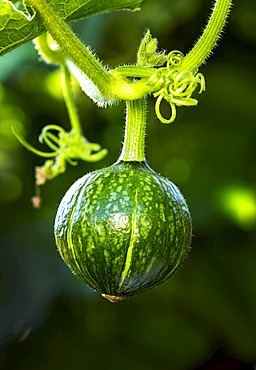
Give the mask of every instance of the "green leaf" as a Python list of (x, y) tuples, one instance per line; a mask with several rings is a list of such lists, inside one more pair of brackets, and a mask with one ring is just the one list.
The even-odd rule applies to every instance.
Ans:
[[(19, 1), (0, 0), (0, 56), (29, 41), (37, 37), (45, 31), (44, 27), (41, 23), (38, 17), (34, 12), (32, 8), (25, 6), (25, 2)], [(61, 1), (57, 0), (48, 0), (56, 9), (62, 18), (68, 21), (72, 21), (97, 14), (117, 10), (138, 10), (143, 0), (75, 0), (65, 0)]]
[(153, 38), (149, 30), (148, 29), (142, 40), (137, 54), (137, 64), (141, 66), (161, 66), (167, 60), (167, 56), (166, 56), (164, 51), (160, 52), (157, 51), (158, 46), (158, 42), (156, 38)]
[(145, 60), (147, 56), (147, 46), (150, 42), (152, 39), (152, 37), (150, 31), (151, 30), (147, 30), (147, 31), (142, 40), (137, 54), (137, 64), (139, 65), (143, 65)]

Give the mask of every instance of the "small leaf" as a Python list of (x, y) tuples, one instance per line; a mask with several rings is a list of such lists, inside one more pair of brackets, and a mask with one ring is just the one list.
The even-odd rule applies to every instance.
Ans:
[(137, 64), (140, 66), (150, 66), (150, 67), (163, 65), (166, 60), (167, 60), (167, 56), (166, 56), (164, 51), (162, 52), (157, 52), (158, 42), (156, 38), (152, 38), (152, 36), (149, 30), (148, 30), (145, 35), (141, 42), (137, 55)]
[(147, 46), (152, 39), (152, 37), (150, 31), (151, 30), (147, 30), (147, 31), (144, 37), (141, 41), (141, 43), (138, 51), (137, 64), (139, 65), (143, 65), (143, 62), (147, 55)]
[(157, 48), (157, 40), (158, 39), (154, 38), (146, 45), (146, 51), (148, 55), (151, 55), (155, 53)]
[[(25, 6), (24, 2), (16, 1), (0, 0), (0, 56), (29, 41), (37, 37), (45, 31), (45, 29), (38, 17), (32, 10), (31, 8)], [(55, 0), (48, 0), (53, 5), (63, 19), (71, 21), (91, 16), (97, 14), (117, 10), (138, 10), (143, 0), (76, 0), (78, 1), (68, 0), (63, 1)]]

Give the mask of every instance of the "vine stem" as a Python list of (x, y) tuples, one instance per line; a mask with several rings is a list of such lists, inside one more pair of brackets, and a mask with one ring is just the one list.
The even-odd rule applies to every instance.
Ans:
[(86, 74), (93, 82), (96, 75), (101, 80), (102, 86), (102, 90), (105, 91), (111, 82), (112, 76), (105, 70), (101, 64), (89, 50), (82, 43), (76, 36), (68, 25), (59, 15), (53, 6), (46, 0), (25, 0), (26, 4), (32, 6), (38, 14), (41, 21), (46, 28), (63, 51), (67, 54), (69, 58), (75, 62), (78, 68), (82, 70), (86, 69)]
[[(94, 55), (82, 43), (76, 36), (48, 0), (25, 0), (25, 3), (35, 9), (42, 23), (67, 56), (88, 78), (96, 87), (104, 97), (116, 100), (136, 100), (159, 90), (159, 84), (154, 85), (148, 83), (149, 76), (144, 77), (144, 71), (141, 75), (138, 69), (138, 77), (143, 77), (138, 81), (131, 81), (123, 76), (116, 74), (116, 76), (114, 71), (108, 72)], [(231, 0), (216, 0), (212, 14), (206, 27), (201, 37), (189, 53), (185, 57), (178, 69), (183, 70), (196, 71), (199, 67), (209, 56), (217, 41), (221, 33), (231, 5)], [(155, 68), (147, 68), (147, 72), (155, 74)]]
[(74, 129), (78, 138), (82, 135), (78, 112), (75, 101), (74, 96), (72, 89), (71, 79), (71, 75), (67, 68), (63, 65), (61, 65), (62, 72), (61, 77), (62, 75), (62, 86), (63, 94), (68, 112), (72, 129)]
[(147, 85), (147, 79), (134, 82), (129, 82), (129, 80), (122, 78), (117, 78), (105, 69), (99, 61), (81, 41), (76, 36), (66, 22), (60, 17), (58, 13), (48, 0), (25, 0), (26, 4), (32, 7), (37, 13), (42, 23), (64, 52), (74, 63), (89, 79), (99, 90), (103, 95), (112, 99), (119, 99), (123, 100), (132, 99), (137, 99), (146, 95), (154, 91), (154, 87)]
[(130, 101), (126, 101), (126, 119), (125, 136), (122, 151), (119, 160), (126, 161), (139, 161), (137, 162), (145, 161), (145, 139), (146, 117), (146, 98), (141, 98), (141, 99)]
[(232, 4), (232, 0), (216, 0), (212, 13), (202, 35), (189, 53), (185, 57), (179, 69), (193, 71), (197, 71), (198, 69), (205, 61), (210, 55), (216, 44), (220, 36), (226, 21), (229, 12)]

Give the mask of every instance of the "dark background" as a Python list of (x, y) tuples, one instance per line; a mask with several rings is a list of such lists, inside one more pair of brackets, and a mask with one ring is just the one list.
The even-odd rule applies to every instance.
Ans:
[[(47, 151), (37, 140), (43, 126), (49, 123), (57, 123), (69, 130), (69, 124), (59, 84), (59, 74), (57, 70), (40, 62), (31, 42), (0, 59), (0, 226), (1, 230), (0, 249), (0, 369), (27, 369), (31, 370), (134, 369), (144, 370), (163, 369), (253, 369), (256, 361), (256, 150), (256, 72), (256, 0), (235, 1), (226, 30), (214, 54), (200, 70), (206, 77), (207, 91), (199, 97), (199, 105), (195, 108), (178, 108), (178, 118), (172, 126), (165, 126), (158, 121), (154, 113), (154, 100), (150, 98), (148, 107), (147, 158), (151, 167), (178, 185), (188, 202), (193, 219), (194, 230), (193, 247), (190, 257), (172, 278), (157, 288), (115, 304), (110, 303), (88, 288), (71, 274), (57, 253), (53, 235), (54, 217), (61, 198), (75, 180), (91, 170), (112, 164), (120, 153), (123, 132), (124, 104), (103, 110), (98, 108), (81, 92), (77, 97), (85, 135), (90, 141), (97, 142), (109, 150), (108, 156), (97, 164), (81, 163), (76, 167), (69, 166), (65, 174), (47, 183), (42, 189), (43, 204), (40, 210), (33, 209), (29, 200), (34, 193), (34, 166), (43, 164), (43, 160), (22, 147), (14, 137), (10, 128), (14, 123), (32, 145)], [(147, 27), (158, 40), (160, 47), (169, 51), (175, 49), (187, 52), (199, 35), (208, 16), (212, 3), (204, 0), (144, 0), (141, 13), (123, 12), (97, 16), (72, 24), (83, 40), (90, 45), (104, 62), (112, 67), (122, 64), (135, 62), (137, 47)]]

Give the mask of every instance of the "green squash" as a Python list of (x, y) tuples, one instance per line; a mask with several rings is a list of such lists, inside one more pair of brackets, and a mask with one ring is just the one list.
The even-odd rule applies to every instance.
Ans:
[(112, 302), (117, 301), (152, 288), (169, 278), (181, 265), (190, 249), (192, 228), (190, 214), (186, 203), (178, 188), (168, 180), (155, 172), (144, 162), (129, 162), (119, 161), (111, 166), (85, 175), (73, 184), (62, 200), (56, 216), (55, 227), (55, 236), (58, 249), (61, 256), (74, 274), (87, 284)]

